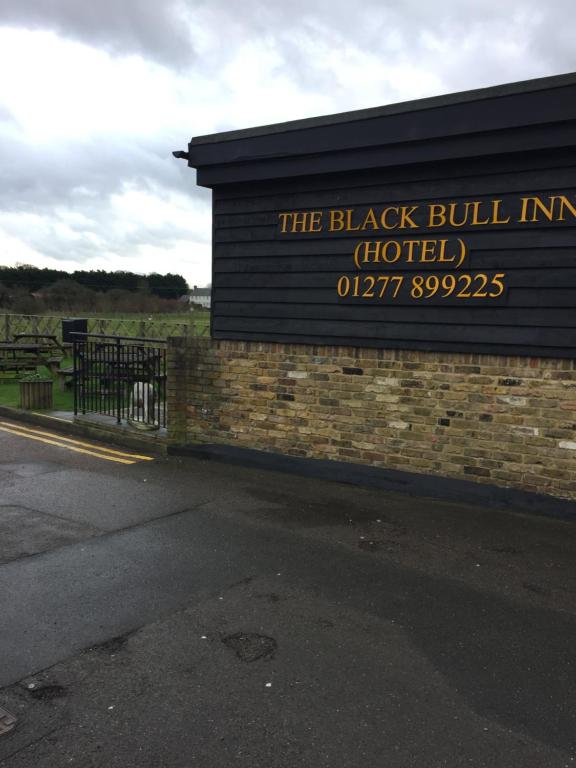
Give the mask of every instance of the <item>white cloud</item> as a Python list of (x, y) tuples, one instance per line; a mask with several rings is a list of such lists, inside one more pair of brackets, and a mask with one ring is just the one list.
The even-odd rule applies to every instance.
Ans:
[(3, 72), (11, 71), (14, 75), (0, 79), (0, 101), (20, 128), (22, 138), (38, 145), (80, 140), (107, 141), (107, 136), (136, 138), (161, 135), (178, 125), (188, 116), (190, 107), (206, 83), (195, 83), (193, 78), (182, 79), (164, 67), (135, 55), (119, 58), (87, 45), (59, 38), (52, 32), (7, 28), (0, 28), (0, 67)]
[(576, 69), (572, 37), (576, 8), (569, 0), (552, 0), (544, 6), (532, 0), (483, 0), (446, 0), (441, 4), (416, 0), (367, 0), (354, 6), (342, 0), (243, 0), (242, 5), (225, 0), (86, 0), (4, 0), (0, 9), (0, 68), (6, 74), (0, 80), (0, 260), (4, 263), (23, 261), (44, 265), (181, 272), (193, 284), (210, 280), (209, 244), (210, 228), (209, 192), (195, 187), (194, 174), (170, 155), (195, 135), (365, 107)]

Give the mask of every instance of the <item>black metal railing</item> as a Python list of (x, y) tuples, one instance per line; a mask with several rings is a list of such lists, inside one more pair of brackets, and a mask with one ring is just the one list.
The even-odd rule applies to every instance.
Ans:
[(115, 417), (117, 423), (127, 422), (136, 427), (150, 429), (166, 427), (166, 340), (138, 337), (110, 336), (103, 334), (72, 333), (74, 364), (74, 414), (95, 413)]

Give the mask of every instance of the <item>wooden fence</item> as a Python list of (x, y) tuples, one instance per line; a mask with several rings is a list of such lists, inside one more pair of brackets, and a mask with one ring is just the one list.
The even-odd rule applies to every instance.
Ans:
[[(190, 336), (209, 336), (209, 313), (202, 313), (200, 318), (199, 313), (187, 322), (175, 321), (164, 319), (96, 318), (88, 318), (88, 332), (108, 335), (150, 337), (159, 338)], [(45, 334), (55, 334), (61, 341), (62, 324), (63, 316), (4, 314), (0, 314), (0, 340), (10, 340), (16, 333)]]

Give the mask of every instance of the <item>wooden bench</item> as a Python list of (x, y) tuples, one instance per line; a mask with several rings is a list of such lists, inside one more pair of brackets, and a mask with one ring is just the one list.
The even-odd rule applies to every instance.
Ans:
[(72, 384), (74, 376), (74, 371), (73, 367), (68, 367), (64, 368), (59, 368), (56, 373), (60, 392), (63, 392)]
[(64, 345), (58, 341), (57, 335), (34, 333), (18, 333), (13, 336), (15, 342), (21, 342), (25, 339), (33, 339), (36, 343), (41, 344), (44, 352), (53, 351), (51, 352), (59, 351), (63, 356), (67, 353)]
[(55, 376), (59, 373), (62, 360), (62, 358), (58, 357), (52, 357), (44, 360), (43, 365), (48, 368), (49, 371), (52, 376)]
[(5, 372), (13, 372), (17, 374), (22, 371), (29, 371), (36, 370), (37, 366), (37, 362), (29, 358), (15, 358), (0, 358), (0, 371)]
[(60, 369), (61, 358), (55, 358), (33, 357), (29, 356), (27, 357), (12, 357), (0, 358), (0, 371), (7, 371), (34, 370), (40, 366), (45, 366), (54, 377)]

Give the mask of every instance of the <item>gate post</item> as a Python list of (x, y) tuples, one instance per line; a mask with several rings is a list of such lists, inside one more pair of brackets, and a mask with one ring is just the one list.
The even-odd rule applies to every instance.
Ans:
[(74, 415), (77, 416), (78, 414), (78, 389), (79, 383), (78, 366), (77, 343), (76, 338), (73, 338), (73, 380), (74, 402)]
[(121, 424), (122, 404), (121, 379), (120, 362), (121, 364), (121, 341), (118, 337), (116, 341), (116, 364), (114, 368), (116, 377), (116, 396), (117, 424)]

